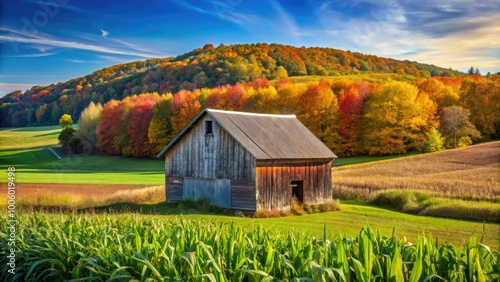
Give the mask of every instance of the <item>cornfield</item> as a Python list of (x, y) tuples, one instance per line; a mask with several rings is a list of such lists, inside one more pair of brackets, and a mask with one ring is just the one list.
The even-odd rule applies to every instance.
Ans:
[(218, 223), (204, 220), (166, 219), (137, 215), (53, 214), (35, 213), (17, 216), (16, 245), (16, 274), (8, 273), (7, 244), (7, 217), (1, 217), (0, 230), (0, 281), (7, 281), (247, 281), (500, 281), (500, 253), (480, 243), (473, 236), (462, 248), (440, 243), (429, 235), (421, 235), (415, 244), (393, 235), (385, 236), (367, 226), (354, 238), (339, 237), (326, 239), (327, 230), (334, 227), (325, 226), (323, 239), (302, 234), (284, 233), (261, 227), (241, 226), (235, 223)]

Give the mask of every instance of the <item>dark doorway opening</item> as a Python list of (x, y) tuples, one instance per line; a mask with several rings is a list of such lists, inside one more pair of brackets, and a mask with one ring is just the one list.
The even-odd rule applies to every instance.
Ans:
[(303, 181), (291, 181), (291, 185), (290, 185), (292, 189), (292, 197), (294, 197), (296, 198), (298, 202), (303, 203)]

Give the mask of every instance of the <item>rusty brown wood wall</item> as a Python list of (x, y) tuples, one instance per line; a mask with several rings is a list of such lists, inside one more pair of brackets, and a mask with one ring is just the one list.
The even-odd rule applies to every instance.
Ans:
[(256, 169), (256, 206), (257, 210), (289, 210), (292, 194), (290, 185), (292, 181), (303, 181), (303, 199), (304, 203), (322, 203), (331, 200), (332, 196), (331, 167), (331, 161), (324, 162), (286, 163), (278, 164), (274, 163), (258, 162)]

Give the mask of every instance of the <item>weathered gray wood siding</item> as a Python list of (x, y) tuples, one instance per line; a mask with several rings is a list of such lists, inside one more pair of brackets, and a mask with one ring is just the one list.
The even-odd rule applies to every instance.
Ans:
[(289, 210), (292, 194), (290, 185), (292, 181), (303, 181), (303, 203), (323, 203), (332, 199), (331, 165), (331, 161), (319, 162), (312, 161), (301, 163), (274, 163), (258, 162), (256, 169), (256, 206), (257, 210)]
[(183, 200), (183, 178), (180, 177), (166, 176), (166, 196), (167, 202), (175, 202)]
[(255, 180), (231, 180), (231, 207), (235, 209), (247, 210), (256, 211), (256, 199)]
[(251, 180), (255, 179), (255, 159), (246, 149), (241, 146), (224, 130), (219, 125), (215, 120), (213, 123), (213, 134), (206, 136), (204, 126), (206, 120), (212, 120), (206, 116), (196, 124), (165, 156), (166, 174), (169, 176), (220, 179)]
[[(231, 180), (230, 191), (230, 198), (231, 208), (255, 210), (255, 158), (219, 125), (216, 121), (205, 115), (177, 144), (166, 153), (165, 158), (165, 164), (167, 197), (167, 201), (172, 201), (169, 197), (169, 178), (173, 177), (180, 178), (217, 179), (222, 179)], [(213, 120), (213, 133), (209, 135), (205, 136), (205, 120)], [(178, 190), (178, 185), (173, 188)]]
[(184, 178), (183, 183), (183, 198), (188, 199), (206, 199), (210, 202), (216, 205), (223, 207), (230, 208), (231, 206), (231, 197), (230, 180), (224, 179), (211, 179), (189, 178)]

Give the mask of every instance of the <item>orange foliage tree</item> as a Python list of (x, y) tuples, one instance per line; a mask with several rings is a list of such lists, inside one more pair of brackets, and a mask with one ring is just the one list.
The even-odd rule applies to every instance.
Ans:
[(331, 149), (335, 149), (338, 145), (339, 141), (338, 132), (339, 121), (338, 106), (338, 100), (327, 81), (321, 81), (319, 82), (313, 82), (308, 84), (307, 91), (299, 98), (300, 106), (299, 104), (300, 110), (298, 117), (308, 128), (314, 134)]
[(192, 91), (186, 90), (182, 90), (173, 96), (171, 107), (172, 115), (171, 121), (174, 135), (178, 134), (200, 111), (201, 107), (199, 100), (200, 91), (198, 90)]
[(366, 103), (363, 120), (364, 149), (371, 155), (388, 155), (405, 153), (410, 150), (421, 149), (426, 139), (426, 135), (432, 128), (436, 128), (438, 123), (435, 114), (437, 105), (424, 94), (419, 95), (418, 90), (415, 86), (402, 82), (391, 82), (383, 85), (373, 93)]

